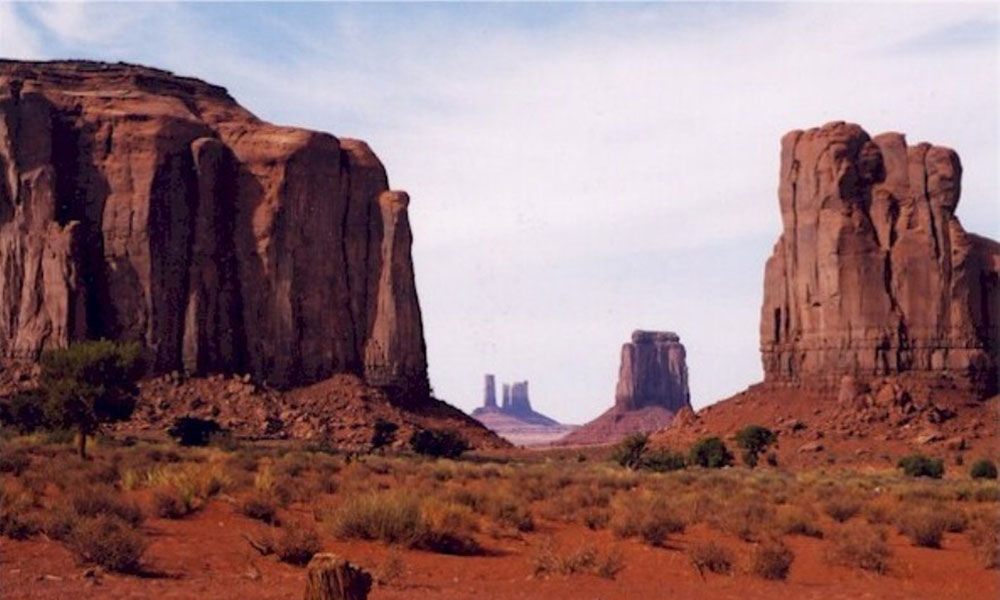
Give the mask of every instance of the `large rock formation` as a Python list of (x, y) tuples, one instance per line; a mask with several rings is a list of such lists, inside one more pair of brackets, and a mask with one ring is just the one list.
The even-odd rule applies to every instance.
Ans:
[(655, 431), (667, 426), (681, 409), (691, 409), (685, 349), (676, 333), (637, 330), (632, 333), (631, 340), (623, 345), (614, 407), (560, 440), (561, 444), (593, 444), (614, 443), (631, 434)]
[(316, 381), (336, 373), (353, 373), (411, 399), (426, 398), (428, 390), (424, 341), (411, 257), (406, 193), (390, 191), (384, 168), (365, 143), (317, 132), (265, 123), (237, 104), (223, 88), (145, 67), (84, 62), (31, 63), (0, 60), (0, 355), (35, 358), (42, 350), (89, 338), (142, 341), (155, 371), (242, 372), (281, 387)]
[(518, 445), (541, 445), (555, 440), (573, 430), (575, 426), (560, 424), (555, 420), (533, 410), (528, 394), (528, 382), (524, 381), (511, 384), (504, 383), (502, 403), (498, 408), (496, 403), (495, 388), (495, 377), (488, 373), (485, 377), (483, 405), (472, 412), (473, 418), (509, 441)]
[(843, 375), (861, 379), (900, 374), (946, 378), (959, 385), (986, 392), (996, 389), (998, 341), (1000, 337), (1000, 296), (998, 282), (1000, 250), (996, 242), (966, 233), (955, 215), (961, 188), (962, 166), (954, 150), (924, 143), (909, 147), (902, 133), (885, 133), (872, 138), (858, 125), (836, 122), (811, 130), (790, 132), (782, 138), (779, 194), (783, 231), (766, 266), (760, 334), (765, 381), (839, 380)]
[(679, 336), (672, 332), (635, 331), (632, 335), (632, 341), (623, 345), (619, 375), (616, 391), (616, 407), (621, 411), (636, 410), (652, 406), (659, 406), (676, 413), (683, 407), (690, 407), (685, 347), (679, 342)]

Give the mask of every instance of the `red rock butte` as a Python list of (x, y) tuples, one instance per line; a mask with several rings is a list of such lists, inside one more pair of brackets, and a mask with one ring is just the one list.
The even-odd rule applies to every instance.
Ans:
[(766, 265), (760, 335), (765, 382), (810, 381), (832, 384), (846, 377), (863, 381), (886, 376), (900, 376), (938, 382), (984, 394), (996, 392), (1000, 319), (1000, 247), (997, 242), (965, 232), (955, 214), (960, 195), (962, 168), (956, 151), (924, 143), (909, 147), (902, 133), (885, 133), (872, 138), (858, 125), (835, 121), (818, 128), (790, 132), (782, 138), (779, 195), (783, 230)]
[(408, 399), (428, 397), (425, 345), (410, 253), (411, 241), (406, 193), (389, 190), (385, 169), (365, 143), (319, 132), (267, 124), (237, 104), (223, 88), (160, 70), (125, 64), (0, 61), (0, 332), (0, 355), (27, 359), (75, 340), (102, 338), (143, 342), (154, 371), (245, 373), (279, 387), (302, 385), (339, 373), (361, 374), (368, 383), (403, 392)]

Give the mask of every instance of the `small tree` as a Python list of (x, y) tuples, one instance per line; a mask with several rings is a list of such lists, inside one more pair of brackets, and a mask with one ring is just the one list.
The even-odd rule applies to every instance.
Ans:
[(643, 457), (647, 449), (648, 443), (648, 434), (642, 433), (636, 433), (627, 437), (614, 447), (612, 454), (612, 459), (625, 468), (632, 470), (638, 469), (642, 464)]
[(669, 450), (670, 449), (660, 449), (648, 452), (642, 459), (642, 467), (651, 471), (658, 472), (665, 472), (679, 470), (686, 468), (687, 464), (687, 458), (683, 453)]
[(690, 464), (697, 465), (707, 468), (720, 468), (731, 465), (733, 461), (733, 456), (724, 443), (719, 437), (709, 437), (698, 441), (693, 445), (690, 451)]
[(744, 461), (749, 467), (754, 468), (758, 463), (759, 455), (764, 452), (777, 440), (777, 436), (771, 430), (759, 425), (748, 425), (740, 430), (736, 435), (736, 441), (743, 451), (742, 457)]
[(43, 396), (46, 415), (51, 426), (76, 427), (79, 433), (79, 455), (86, 458), (86, 437), (96, 432), (102, 424), (129, 419), (134, 410), (138, 393), (137, 381), (144, 370), (140, 346), (136, 344), (117, 344), (104, 340), (72, 344), (67, 348), (44, 352), (41, 358), (40, 390)]
[(378, 417), (374, 425), (371, 442), (372, 450), (378, 450), (390, 445), (395, 441), (396, 436), (399, 426), (395, 423)]

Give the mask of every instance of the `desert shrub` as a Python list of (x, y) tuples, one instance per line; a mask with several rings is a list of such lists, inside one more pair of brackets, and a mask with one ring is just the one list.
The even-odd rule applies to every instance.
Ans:
[(456, 431), (445, 429), (440, 430), (430, 429), (421, 429), (414, 432), (409, 441), (412, 450), (418, 454), (438, 458), (456, 458), (469, 449), (468, 442)]
[(647, 450), (649, 437), (644, 433), (637, 433), (628, 436), (613, 447), (611, 458), (616, 462), (623, 467), (632, 470), (638, 469), (642, 465), (643, 457)]
[(770, 580), (782, 580), (786, 579), (791, 566), (794, 560), (794, 554), (781, 540), (770, 540), (758, 545), (752, 552), (750, 564), (750, 571), (756, 576)]
[(167, 430), (167, 434), (183, 446), (207, 446), (214, 435), (220, 434), (223, 430), (215, 420), (186, 416), (175, 418), (171, 427)]
[(5, 430), (9, 429), (22, 433), (29, 433), (41, 429), (48, 428), (50, 424), (44, 409), (44, 396), (40, 390), (25, 390), (4, 398), (0, 398), (0, 423)]
[(667, 472), (680, 470), (686, 468), (687, 464), (687, 457), (682, 453), (664, 449), (649, 451), (642, 461), (642, 467), (651, 471), (658, 472)]
[(907, 536), (914, 545), (931, 548), (939, 548), (944, 533), (948, 527), (948, 521), (931, 507), (922, 507), (905, 510), (898, 518), (897, 525), (900, 533)]
[(275, 524), (278, 522), (277, 515), (278, 506), (274, 498), (269, 494), (257, 492), (246, 498), (239, 506), (239, 512), (244, 515), (250, 518), (262, 521), (269, 524)]
[(611, 516), (610, 511), (594, 507), (586, 510), (585, 510), (583, 514), (582, 520), (585, 526), (592, 530), (597, 530), (604, 529), (609, 523)]
[(504, 496), (493, 501), (488, 504), (487, 514), (500, 524), (514, 528), (518, 531), (525, 532), (533, 531), (535, 527), (534, 520), (530, 510), (525, 506), (512, 497)]
[(687, 548), (686, 553), (691, 563), (700, 574), (706, 570), (713, 573), (722, 574), (727, 574), (731, 573), (734, 560), (732, 551), (714, 541), (700, 541), (694, 543)]
[(886, 574), (889, 570), (892, 553), (886, 541), (887, 537), (883, 529), (866, 526), (859, 523), (854, 523), (835, 532), (832, 536), (832, 542), (828, 549), (826, 557), (829, 562), (846, 566), (859, 568), (881, 574)]
[(31, 461), (27, 453), (20, 451), (5, 451), (0, 454), (0, 473), (9, 473), (16, 477), (20, 476), (29, 466)]
[(742, 457), (745, 463), (753, 469), (758, 463), (760, 453), (764, 452), (777, 440), (777, 436), (771, 430), (759, 425), (749, 425), (737, 431), (736, 438), (737, 443), (743, 451)]
[(778, 507), (775, 518), (775, 522), (779, 532), (786, 535), (799, 535), (817, 538), (823, 538), (823, 531), (816, 524), (817, 517), (814, 511), (803, 506), (785, 505)]
[(281, 527), (281, 531), (273, 542), (274, 550), (279, 559), (283, 562), (299, 566), (307, 564), (315, 554), (322, 550), (322, 546), (318, 532), (314, 528), (291, 522)]
[(564, 552), (549, 539), (541, 545), (533, 560), (535, 576), (555, 574), (570, 575), (585, 573), (596, 575), (603, 578), (612, 579), (625, 567), (620, 551), (613, 550), (603, 557), (594, 546), (587, 545), (574, 550)]
[(43, 353), (40, 360), (41, 370), (39, 381), (47, 421), (50, 427), (75, 427), (79, 434), (79, 454), (84, 457), (87, 437), (95, 433), (102, 424), (128, 419), (134, 410), (138, 393), (137, 380), (145, 369), (139, 344), (118, 344), (104, 340), (75, 343), (66, 348), (51, 350)]
[(163, 490), (156, 490), (153, 494), (152, 499), (153, 513), (160, 518), (173, 519), (180, 519), (194, 511), (191, 503), (174, 490), (165, 489)]
[(941, 478), (944, 472), (944, 464), (942, 460), (928, 457), (921, 454), (914, 454), (901, 458), (896, 467), (902, 470), (904, 474), (910, 477), (927, 477), (937, 479)]
[(46, 535), (54, 540), (67, 541), (73, 532), (77, 524), (81, 521), (81, 517), (68, 507), (60, 507), (47, 513), (44, 518), (42, 524), (42, 528)]
[(993, 485), (989, 485), (987, 486), (977, 487), (973, 493), (972, 499), (977, 502), (1000, 502), (1000, 487)]
[(973, 464), (970, 470), (970, 476), (974, 479), (998, 479), (998, 471), (994, 462), (988, 459), (980, 459)]
[(969, 540), (977, 559), (984, 568), (991, 569), (1000, 569), (1000, 529), (995, 519), (987, 519), (976, 524), (969, 533)]
[(83, 489), (72, 495), (70, 499), (70, 504), (77, 515), (84, 517), (113, 516), (133, 527), (137, 527), (143, 522), (144, 516), (140, 507), (134, 502), (128, 502), (120, 498), (113, 489), (105, 487), (95, 487), (88, 489)]
[(67, 540), (69, 548), (84, 562), (99, 565), (111, 571), (128, 573), (140, 571), (141, 561), (147, 545), (144, 536), (119, 518), (106, 514), (91, 518), (82, 519), (73, 529)]
[(731, 465), (733, 461), (733, 456), (720, 437), (709, 437), (695, 442), (691, 448), (689, 455), (689, 463), (706, 468), (720, 468)]
[(880, 496), (869, 502), (864, 506), (862, 512), (867, 522), (871, 524), (891, 524), (895, 517), (898, 507), (897, 503), (887, 496)]
[(848, 493), (839, 493), (832, 496), (822, 504), (823, 511), (833, 519), (839, 523), (843, 523), (858, 514), (864, 506), (864, 502), (860, 499)]
[(638, 536), (646, 543), (652, 546), (663, 546), (669, 534), (683, 532), (687, 523), (680, 510), (667, 499), (653, 494), (616, 498), (613, 504), (613, 515), (610, 522), (610, 528), (616, 536), (624, 538)]
[(35, 517), (28, 515), (21, 515), (0, 510), (0, 536), (4, 536), (14, 540), (21, 540), (26, 539), (42, 531), (43, 529), (42, 525)]
[(721, 513), (710, 519), (712, 525), (721, 530), (737, 537), (744, 541), (759, 541), (771, 527), (775, 516), (775, 508), (755, 498), (738, 498), (731, 501), (723, 509)]

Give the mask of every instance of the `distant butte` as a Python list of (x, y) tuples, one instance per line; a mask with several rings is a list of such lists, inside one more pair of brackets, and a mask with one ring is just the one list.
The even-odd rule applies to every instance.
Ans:
[(676, 333), (636, 330), (631, 337), (631, 341), (623, 345), (614, 407), (560, 440), (561, 445), (615, 443), (630, 434), (650, 432), (666, 427), (678, 412), (691, 407), (685, 349)]
[(488, 373), (484, 378), (484, 404), (473, 411), (472, 416), (484, 425), (509, 441), (518, 445), (540, 445), (553, 441), (576, 428), (571, 425), (564, 425), (532, 409), (528, 393), (528, 381), (522, 381), (511, 384), (503, 383), (502, 403), (498, 406), (496, 400), (496, 384), (494, 375)]

